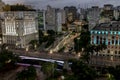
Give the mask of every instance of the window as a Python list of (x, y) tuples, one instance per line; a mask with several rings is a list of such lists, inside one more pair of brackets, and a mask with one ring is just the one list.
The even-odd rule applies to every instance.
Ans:
[(99, 30), (98, 34), (102, 33), (100, 32)]
[(106, 51), (109, 53), (110, 53), (110, 50)]
[(118, 35), (120, 35), (120, 32), (118, 32)]
[(120, 50), (119, 53), (120, 55)]
[(117, 39), (115, 44), (118, 44), (118, 40)]
[(117, 33), (118, 32), (114, 32), (115, 36)]
[(102, 31), (102, 34), (104, 34), (104, 31)]
[(111, 34), (113, 34), (112, 30), (110, 33)]
[(112, 40), (112, 44), (114, 44), (114, 40)]
[(108, 31), (106, 31), (106, 34), (108, 34)]
[(115, 51), (115, 54), (117, 54), (117, 51)]
[(97, 31), (95, 31), (95, 34), (97, 34)]

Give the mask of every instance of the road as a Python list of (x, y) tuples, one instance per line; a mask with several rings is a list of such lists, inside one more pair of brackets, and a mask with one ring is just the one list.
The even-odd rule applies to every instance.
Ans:
[[(28, 51), (28, 52), (21, 50), (23, 51), (19, 50), (13, 50), (13, 52), (19, 55), (24, 56), (28, 56), (41, 58), (48, 59), (61, 60), (65, 61), (64, 60), (74, 59), (78, 59), (78, 56), (74, 54), (64, 53), (54, 53), (50, 54), (49, 52), (45, 52), (33, 51)], [(89, 63), (90, 61), (90, 64), (102, 66), (113, 66), (120, 65), (120, 58), (118, 57), (104, 56), (100, 56), (92, 55), (90, 58)]]
[(115, 68), (116, 65), (120, 65), (120, 58), (118, 58), (111, 56), (91, 56), (90, 59), (90, 63), (94, 65), (98, 65), (99, 67), (99, 65), (104, 66), (114, 66)]
[(51, 58), (55, 60), (66, 60), (70, 59), (77, 58), (77, 56), (72, 54), (67, 53), (63, 53), (59, 54), (61, 53), (56, 53), (50, 54), (49, 52), (45, 52), (33, 51), (29, 51), (27, 52), (23, 50), (22, 51), (20, 50), (11, 50), (16, 54), (17, 54), (21, 56), (26, 56), (35, 57), (47, 59), (51, 59)]

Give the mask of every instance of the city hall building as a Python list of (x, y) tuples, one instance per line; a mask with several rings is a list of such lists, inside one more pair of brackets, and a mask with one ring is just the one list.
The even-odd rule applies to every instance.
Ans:
[(95, 44), (96, 45), (104, 43), (107, 45), (107, 49), (101, 52), (100, 54), (109, 55), (114, 55), (119, 56), (120, 54), (120, 22), (119, 21), (115, 21), (115, 22), (106, 23), (102, 23), (94, 27), (91, 31), (91, 44)]
[(2, 33), (2, 37), (3, 43), (5, 43), (12, 46), (16, 46), (20, 48), (26, 48), (29, 42), (32, 40), (38, 39), (38, 26), (37, 15), (36, 11), (9, 11), (7, 12), (0, 12), (1, 25)]

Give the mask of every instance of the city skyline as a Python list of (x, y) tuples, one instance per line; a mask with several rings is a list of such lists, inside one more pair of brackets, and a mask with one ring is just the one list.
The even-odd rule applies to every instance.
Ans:
[(47, 5), (49, 5), (53, 7), (59, 8), (63, 8), (65, 6), (74, 6), (78, 7), (79, 4), (79, 7), (84, 8), (92, 6), (103, 6), (105, 4), (112, 4), (116, 6), (118, 6), (120, 1), (120, 0), (108, 0), (110, 1), (106, 0), (99, 0), (101, 1), (97, 0), (66, 0), (68, 1), (64, 0), (33, 0), (35, 1), (31, 0), (1, 0), (7, 4), (14, 4), (18, 3), (23, 4), (31, 5), (36, 8), (39, 9), (43, 9), (44, 8), (45, 9)]

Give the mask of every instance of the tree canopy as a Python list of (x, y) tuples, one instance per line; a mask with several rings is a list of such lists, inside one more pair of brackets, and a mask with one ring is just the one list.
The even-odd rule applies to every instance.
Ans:
[(20, 59), (17, 55), (13, 54), (13, 52), (5, 50), (2, 50), (0, 53), (0, 70), (4, 70), (8, 68), (8, 65), (13, 65), (14, 66), (16, 62), (20, 60)]
[(17, 77), (16, 80), (36, 80), (37, 75), (35, 67), (31, 66), (27, 67), (29, 68), (23, 70), (23, 71), (17, 73)]
[(36, 11), (34, 9), (30, 8), (29, 8), (26, 6), (21, 4), (11, 5), (7, 5), (9, 4), (6, 5), (3, 7), (3, 11)]

